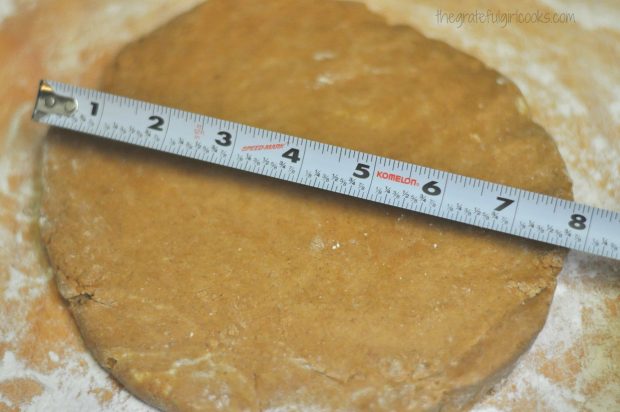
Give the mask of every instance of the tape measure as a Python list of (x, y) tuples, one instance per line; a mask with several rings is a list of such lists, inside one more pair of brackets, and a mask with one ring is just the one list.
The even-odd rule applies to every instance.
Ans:
[(459, 222), (615, 259), (620, 259), (620, 214), (567, 200), (353, 150), (137, 100), (52, 81), (41, 81), (33, 113), (33, 119), (46, 124), (238, 169)]

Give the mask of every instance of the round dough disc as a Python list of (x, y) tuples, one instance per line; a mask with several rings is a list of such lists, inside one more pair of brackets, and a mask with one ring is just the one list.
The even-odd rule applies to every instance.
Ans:
[[(97, 360), (133, 393), (159, 408), (173, 410), (254, 410), (283, 407), (391, 410), (460, 409), (466, 407), (508, 371), (543, 326), (564, 252), (552, 247), (406, 211), (74, 133), (52, 129), (47, 140), (44, 175), (43, 236), (60, 290), (69, 303), (85, 341)], [(515, 85), (477, 60), (408, 27), (390, 25), (361, 5), (348, 2), (288, 0), (212, 0), (126, 47), (105, 72), (102, 88), (114, 93), (567, 198), (571, 198), (571, 185), (553, 140), (529, 116), (523, 98)]]

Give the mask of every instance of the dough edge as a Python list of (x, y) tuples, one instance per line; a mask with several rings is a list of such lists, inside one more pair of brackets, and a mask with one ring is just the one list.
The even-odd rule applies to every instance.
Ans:
[[(519, 334), (519, 329), (509, 327), (519, 321), (535, 315), (537, 308), (548, 307), (552, 298), (555, 283), (544, 288), (536, 295), (528, 299), (523, 311), (511, 314), (500, 326), (507, 334), (514, 333), (514, 344), (516, 355), (507, 359), (500, 354), (493, 360), (478, 355), (487, 352), (486, 348), (493, 348), (494, 339), (482, 339), (476, 347), (472, 348), (471, 355), (471, 365), (476, 365), (475, 368), (484, 367), (497, 372), (489, 375), (483, 382), (475, 380), (480, 376), (470, 376), (463, 379), (463, 385), (461, 389), (452, 393), (444, 398), (445, 404), (441, 406), (441, 410), (449, 411), (454, 410), (461, 410), (469, 407), (486, 394), (498, 380), (507, 375), (513, 368), (519, 356), (527, 350), (537, 335), (537, 332), (530, 338)], [(81, 293), (75, 294), (75, 291), (83, 288), (83, 286), (73, 284), (70, 274), (62, 273), (57, 265), (53, 265), (59, 289), (64, 298), (68, 300), (72, 311), (87, 345), (99, 363), (132, 392), (142, 399), (159, 408), (176, 411), (179, 405), (174, 399), (168, 399), (164, 388), (155, 386), (144, 386), (142, 381), (137, 380), (130, 371), (124, 372), (117, 370), (110, 363), (108, 353), (97, 346), (97, 342), (91, 338), (90, 325), (84, 321), (84, 315), (90, 306), (100, 304), (88, 293)], [(566, 252), (562, 250), (556, 250), (550, 253), (547, 269), (558, 274), (561, 267), (557, 265), (558, 259), (564, 257)], [(47, 244), (55, 229), (50, 224), (42, 224), (43, 236)], [(535, 328), (540, 331), (544, 324), (544, 318), (537, 320)]]

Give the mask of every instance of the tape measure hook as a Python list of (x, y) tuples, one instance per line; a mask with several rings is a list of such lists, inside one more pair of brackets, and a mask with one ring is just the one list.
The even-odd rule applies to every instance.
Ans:
[(78, 100), (69, 96), (63, 96), (55, 92), (52, 86), (43, 79), (40, 83), (32, 118), (37, 121), (42, 117), (49, 114), (54, 114), (64, 116), (69, 116), (77, 110), (78, 106)]

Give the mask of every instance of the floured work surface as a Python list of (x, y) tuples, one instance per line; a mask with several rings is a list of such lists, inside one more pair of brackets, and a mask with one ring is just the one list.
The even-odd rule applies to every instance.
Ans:
[[(564, 253), (557, 248), (223, 168), (54, 129), (49, 135), (44, 176), (43, 235), (62, 295), (68, 300), (85, 340), (97, 359), (135, 394), (158, 407), (175, 410), (267, 408), (287, 405), (421, 410), (443, 405), (447, 410), (465, 407), (505, 373), (542, 328)], [(253, 2), (213, 0), (125, 48), (104, 75), (103, 90), (154, 102), (570, 199), (570, 183), (551, 137), (529, 119), (525, 102), (513, 84), (478, 61), (439, 42), (426, 39), (409, 27), (389, 26), (358, 3), (279, 1)]]

